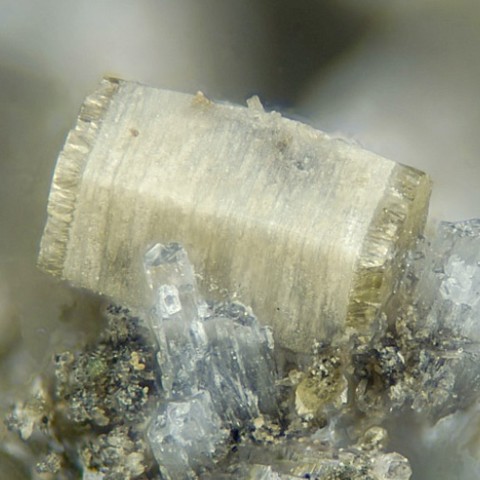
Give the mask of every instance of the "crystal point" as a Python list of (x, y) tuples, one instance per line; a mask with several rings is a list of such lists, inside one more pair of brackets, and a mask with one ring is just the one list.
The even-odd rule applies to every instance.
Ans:
[(164, 318), (174, 320), (178, 319), (184, 322), (188, 322), (198, 315), (199, 302), (196, 282), (193, 269), (188, 259), (187, 254), (181, 245), (175, 242), (164, 245), (158, 243), (152, 246), (146, 253), (144, 257), (144, 266), (148, 283), (153, 292), (154, 302), (157, 314)]

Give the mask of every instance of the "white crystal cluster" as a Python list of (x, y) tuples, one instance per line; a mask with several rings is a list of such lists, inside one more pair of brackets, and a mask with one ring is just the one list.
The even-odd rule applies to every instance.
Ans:
[[(459, 409), (468, 407), (480, 396), (480, 369), (478, 365), (478, 343), (480, 339), (480, 219), (454, 223), (442, 222), (432, 238), (423, 242), (413, 254), (407, 271), (406, 288), (411, 289), (412, 298), (411, 303), (415, 313), (412, 333), (419, 339), (429, 341), (436, 358), (435, 365), (430, 362), (431, 380), (427, 383), (436, 387), (422, 388), (425, 406), (419, 410), (428, 412), (433, 419), (438, 419)], [(426, 398), (428, 393), (432, 395), (431, 399)]]
[(442, 222), (439, 226), (437, 232), (432, 241), (423, 247), (423, 255), (414, 264), (415, 275), (419, 278), (414, 288), (416, 295), (414, 301), (423, 314), (423, 320), (432, 330), (445, 329), (452, 329), (456, 333), (473, 342), (479, 342), (480, 336), (480, 219), (456, 223)]
[[(408, 266), (402, 288), (409, 290), (412, 297), (409, 308), (411, 313), (410, 327), (412, 339), (417, 342), (416, 350), (419, 361), (418, 375), (415, 375), (415, 393), (411, 395), (411, 405), (424, 419), (429, 418), (434, 422), (420, 430), (418, 436), (410, 432), (411, 438), (404, 448), (404, 452), (411, 460), (418, 478), (433, 478), (440, 480), (480, 478), (480, 445), (478, 433), (480, 429), (480, 362), (480, 219), (459, 222), (442, 222), (433, 236), (420, 243), (416, 251), (411, 252)], [(403, 392), (407, 391), (407, 386), (402, 384)], [(426, 362), (427, 354), (431, 358)]]
[(148, 281), (153, 294), (153, 304), (149, 318), (158, 344), (157, 362), (161, 373), (162, 398), (154, 414), (148, 430), (148, 439), (163, 476), (167, 479), (193, 478), (220, 456), (231, 432), (246, 427), (263, 414), (275, 415), (277, 408), (272, 336), (268, 328), (261, 327), (254, 316), (239, 304), (209, 306), (199, 296), (192, 266), (183, 247), (176, 242), (167, 245), (155, 244), (145, 255), (144, 264)]
[(297, 480), (304, 479), (341, 480), (410, 480), (412, 472), (407, 459), (397, 453), (386, 453), (376, 448), (366, 449), (357, 444), (347, 448), (335, 448), (313, 437), (287, 438), (282, 441), (273, 444), (257, 445), (248, 444), (240, 447), (237, 454), (237, 461), (228, 466), (223, 472), (206, 476), (203, 480)]
[[(256, 479), (271, 480), (313, 478), (363, 480), (367, 478), (378, 480), (408, 480), (412, 473), (407, 459), (396, 453), (385, 453), (382, 441), (376, 445), (362, 437), (347, 450), (322, 436), (325, 429), (302, 423), (295, 413), (285, 415), (289, 408), (280, 412), (288, 404), (293, 413), (293, 395), (282, 395), (276, 378), (272, 336), (268, 329), (260, 326), (255, 317), (241, 304), (216, 303), (206, 304), (199, 295), (192, 266), (183, 247), (177, 243), (156, 244), (145, 254), (144, 265), (152, 296), (150, 322), (158, 345), (157, 362), (161, 375), (161, 396), (146, 433), (163, 479)], [(291, 423), (282, 434), (281, 419)], [(318, 394), (325, 397), (323, 383)], [(334, 374), (329, 382), (338, 382)]]
[[(74, 444), (86, 479), (149, 478), (167, 480), (297, 480), (306, 478), (328, 480), (407, 480), (420, 478), (453, 479), (461, 471), (471, 473), (465, 478), (477, 478), (480, 467), (478, 432), (480, 428), (480, 376), (478, 343), (480, 339), (480, 220), (458, 223), (442, 223), (433, 237), (419, 240), (415, 248), (406, 255), (403, 274), (372, 338), (346, 334), (342, 345), (316, 341), (314, 350), (301, 356), (274, 346), (270, 329), (261, 326), (249, 309), (238, 303), (204, 302), (197, 287), (196, 275), (183, 247), (179, 243), (155, 244), (144, 255), (144, 268), (151, 295), (146, 314), (150, 327), (121, 307), (109, 306), (109, 326), (97, 343), (74, 355), (57, 355), (55, 396), (33, 410), (24, 405), (13, 411), (8, 426), (24, 437), (25, 417), (30, 429), (45, 430), (44, 417), (53, 428), (68, 420), (61, 431), (71, 430), (70, 425), (91, 425), (87, 434), (66, 442), (62, 453), (57, 447), (56, 430), (50, 431), (47, 453), (37, 465), (38, 472), (58, 472)], [(408, 431), (408, 443), (400, 441), (403, 431)], [(69, 406), (59, 417), (57, 405)], [(457, 460), (445, 462), (451, 452)]]

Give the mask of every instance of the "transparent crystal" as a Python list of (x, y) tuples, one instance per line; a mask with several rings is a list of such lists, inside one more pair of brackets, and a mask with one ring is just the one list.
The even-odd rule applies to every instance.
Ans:
[(204, 338), (203, 325), (199, 318), (198, 311), (200, 303), (193, 268), (184, 249), (177, 243), (171, 243), (167, 245), (156, 244), (147, 251), (144, 258), (144, 263), (147, 280), (153, 295), (153, 302), (150, 317), (150, 322), (158, 343), (159, 349), (157, 356), (158, 363), (162, 374), (162, 384), (167, 398), (182, 399), (186, 395), (192, 395), (199, 392), (199, 385), (198, 372), (200, 364), (204, 359), (206, 342)]
[[(233, 426), (238, 427), (243, 423), (259, 416), (262, 412), (272, 415), (276, 414), (276, 392), (274, 380), (275, 365), (273, 361), (272, 338), (269, 330), (261, 327), (255, 317), (243, 314), (243, 320), (214, 315), (205, 321), (205, 327), (209, 343), (207, 350), (208, 363), (205, 368), (202, 380), (204, 387), (209, 389), (213, 396), (213, 400), (223, 419)], [(241, 305), (235, 305), (231, 307), (241, 309)]]
[(459, 409), (468, 407), (479, 395), (480, 387), (480, 220), (472, 220), (456, 223), (442, 222), (432, 237), (419, 242), (416, 249), (410, 253), (405, 274), (400, 287), (404, 292), (399, 294), (402, 314), (396, 319), (396, 327), (406, 359), (407, 372), (392, 391), (401, 403), (410, 403), (414, 411), (425, 413), (435, 421)]
[(160, 372), (164, 399), (155, 413), (148, 431), (148, 437), (154, 454), (166, 478), (185, 478), (209, 464), (214, 456), (218, 456), (227, 431), (246, 427), (262, 414), (274, 416), (278, 412), (273, 353), (273, 339), (269, 329), (260, 325), (255, 317), (241, 304), (216, 304), (209, 308), (199, 295), (192, 266), (184, 249), (176, 243), (166, 245), (156, 244), (145, 254), (145, 270), (153, 298), (150, 316), (150, 322), (158, 344), (157, 360)]
[(185, 401), (174, 401), (166, 403), (156, 412), (148, 430), (148, 439), (163, 476), (168, 479), (197, 478), (196, 473), (209, 466), (217, 448), (227, 439), (228, 433), (222, 429), (222, 423), (214, 408), (208, 391), (203, 391)]
[(418, 288), (418, 295), (425, 295), (422, 302), (425, 308), (429, 309), (427, 320), (428, 325), (435, 325), (439, 328), (448, 328), (473, 342), (480, 342), (480, 265), (480, 220), (472, 220), (467, 222), (450, 223), (444, 222), (439, 226), (438, 230), (426, 255), (426, 262), (430, 262), (430, 275), (421, 277)]
[(177, 243), (171, 243), (164, 245), (157, 243), (148, 250), (144, 257), (144, 264), (148, 283), (154, 294), (154, 306), (156, 314), (166, 319), (182, 319), (185, 323), (197, 316), (199, 304), (198, 293), (193, 267), (190, 263), (187, 254), (181, 245)]

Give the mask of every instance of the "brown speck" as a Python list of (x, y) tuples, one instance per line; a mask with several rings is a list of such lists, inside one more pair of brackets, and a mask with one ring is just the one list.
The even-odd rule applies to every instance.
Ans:
[(192, 106), (201, 106), (206, 107), (211, 105), (212, 103), (204, 94), (203, 92), (199, 91), (198, 91), (192, 100)]
[(133, 137), (138, 137), (139, 135), (139, 131), (137, 129), (133, 128), (132, 129), (131, 127), (130, 132)]

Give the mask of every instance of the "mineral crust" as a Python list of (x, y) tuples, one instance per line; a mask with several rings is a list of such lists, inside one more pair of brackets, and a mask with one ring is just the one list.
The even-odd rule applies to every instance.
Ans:
[(396, 307), (396, 316), (391, 319), (397, 354), (402, 355), (402, 362), (397, 361), (397, 373), (393, 375), (396, 384), (390, 387), (390, 396), (394, 405), (410, 404), (412, 409), (433, 420), (437, 420), (459, 409), (468, 408), (480, 395), (480, 369), (478, 365), (480, 330), (480, 220), (471, 220), (462, 222), (441, 222), (432, 236), (420, 240), (407, 257), (405, 275), (399, 281), (397, 297), (392, 300)]

